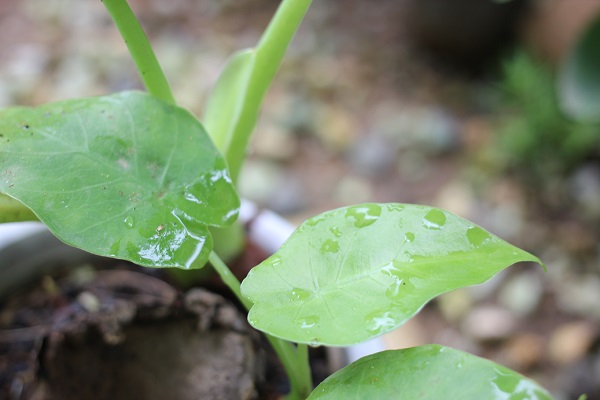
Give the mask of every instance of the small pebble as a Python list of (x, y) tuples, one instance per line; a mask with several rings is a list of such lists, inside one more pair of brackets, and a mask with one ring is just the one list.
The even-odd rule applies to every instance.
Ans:
[(499, 294), (499, 301), (502, 306), (520, 316), (525, 316), (530, 314), (535, 311), (540, 301), (543, 291), (543, 286), (538, 273), (533, 272), (522, 272), (508, 279), (504, 284)]
[(466, 334), (480, 341), (492, 341), (504, 339), (512, 335), (517, 325), (517, 320), (511, 313), (506, 310), (496, 306), (482, 306), (473, 310), (465, 319), (462, 324), (462, 328)]
[(590, 349), (597, 338), (599, 331), (598, 327), (586, 321), (577, 321), (575, 322), (567, 323), (560, 326), (553, 332), (548, 345), (548, 353), (551, 360), (560, 365), (568, 365), (582, 358)]

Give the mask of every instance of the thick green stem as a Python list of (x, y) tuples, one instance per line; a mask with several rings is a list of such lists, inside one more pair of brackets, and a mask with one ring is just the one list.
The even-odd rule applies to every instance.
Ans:
[(238, 120), (243, 122), (243, 129), (236, 129), (226, 155), (232, 178), (236, 183), (243, 163), (248, 142), (256, 122), (261, 103), (280, 65), (284, 55), (300, 24), (313, 0), (284, 0), (281, 4), (255, 49), (254, 61), (250, 77), (243, 108)]
[(142, 80), (148, 92), (154, 96), (171, 103), (175, 103), (171, 89), (161, 68), (150, 44), (140, 24), (125, 0), (102, 0), (123, 38), (133, 59)]
[[(289, 400), (301, 400), (306, 399), (312, 390), (312, 383), (308, 358), (307, 345), (299, 345), (296, 347), (291, 343), (267, 334), (265, 335), (280, 359), (288, 375), (291, 387), (291, 391), (287, 398)], [(224, 282), (248, 311), (252, 306), (252, 302), (242, 296), (240, 283), (230, 270), (214, 251), (209, 256), (209, 261)]]

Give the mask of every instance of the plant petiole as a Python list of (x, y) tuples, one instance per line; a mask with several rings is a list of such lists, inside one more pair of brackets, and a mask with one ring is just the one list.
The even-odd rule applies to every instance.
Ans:
[[(290, 342), (272, 336), (265, 333), (266, 337), (281, 361), (290, 381), (291, 390), (287, 397), (287, 400), (301, 400), (307, 398), (312, 390), (312, 382), (308, 357), (308, 350), (306, 344), (299, 344), (296, 346)], [(223, 281), (235, 295), (248, 311), (252, 307), (252, 303), (241, 294), (240, 283), (227, 266), (213, 250), (209, 256), (209, 262), (217, 272)]]
[(126, 0), (102, 0), (102, 1), (122, 36), (133, 59), (142, 80), (148, 92), (154, 96), (170, 103), (176, 104), (170, 87), (162, 69), (159, 64), (154, 52), (141, 26), (128, 4)]

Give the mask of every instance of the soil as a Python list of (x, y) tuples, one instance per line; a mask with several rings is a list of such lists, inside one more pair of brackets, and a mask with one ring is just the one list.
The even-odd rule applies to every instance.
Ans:
[[(149, 399), (278, 399), (290, 390), (287, 378), (277, 357), (264, 337), (248, 325), (243, 308), (232, 296), (217, 276), (210, 272), (201, 275), (202, 285), (185, 290), (166, 271), (146, 268), (119, 261), (90, 256), (87, 263), (42, 277), (0, 305), (0, 398), (10, 400), (116, 400), (136, 398)], [(267, 254), (250, 241), (232, 268), (242, 278), (250, 267), (265, 259)], [(325, 349), (310, 349), (313, 378), (316, 385), (332, 372), (330, 352)]]

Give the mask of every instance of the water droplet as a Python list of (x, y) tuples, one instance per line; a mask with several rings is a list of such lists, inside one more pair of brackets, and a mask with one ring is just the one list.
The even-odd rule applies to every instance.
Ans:
[(342, 235), (342, 233), (338, 227), (334, 226), (329, 229), (330, 231), (335, 237), (340, 238)]
[(402, 288), (406, 286), (405, 280), (405, 276), (402, 272), (397, 264), (397, 261), (394, 261), (381, 268), (381, 272), (391, 279), (389, 285), (386, 290), (386, 295), (390, 300), (395, 301), (401, 293)]
[(423, 220), (423, 226), (427, 229), (436, 230), (440, 230), (445, 225), (446, 221), (446, 216), (444, 212), (440, 210), (436, 209), (431, 209), (425, 216)]
[(134, 218), (132, 215), (128, 215), (123, 221), (128, 228), (133, 228), (135, 227), (135, 223)]
[(396, 212), (401, 211), (405, 208), (405, 204), (391, 203), (389, 204), (387, 204), (387, 210), (391, 212)]
[(301, 329), (307, 330), (308, 329), (312, 328), (317, 324), (319, 323), (320, 319), (320, 317), (316, 315), (310, 315), (312, 316), (307, 316), (296, 318), (294, 321), (296, 325), (297, 326)]
[(381, 214), (382, 210), (380, 206), (376, 204), (362, 204), (364, 205), (353, 206), (348, 208), (345, 215), (348, 218), (354, 218), (354, 226), (358, 228), (362, 228), (371, 225), (376, 222)]
[(406, 232), (405, 235), (405, 239), (408, 243), (412, 243), (413, 242), (415, 238), (415, 234), (411, 232)]
[(308, 344), (309, 346), (315, 348), (320, 347), (320, 343), (319, 338), (315, 338), (309, 343)]
[(320, 249), (321, 253), (337, 253), (339, 250), (339, 245), (337, 241), (330, 239), (326, 239), (323, 243)]
[(477, 226), (473, 226), (468, 229), (466, 235), (471, 245), (476, 246), (480, 246), (485, 242), (491, 239), (491, 235), (483, 229)]
[(322, 214), (321, 214), (308, 219), (305, 223), (306, 223), (306, 225), (313, 227), (315, 226), (326, 219), (326, 216)]
[(280, 256), (278, 255), (274, 255), (270, 257), (265, 261), (273, 267), (277, 267), (282, 264), (283, 260), (284, 259)]
[(313, 294), (309, 291), (304, 289), (298, 288), (294, 288), (289, 292), (288, 293), (288, 298), (292, 301), (296, 302), (297, 301), (305, 301), (309, 299), (312, 295)]
[(396, 322), (392, 316), (391, 312), (387, 311), (380, 311), (370, 314), (366, 317), (365, 322), (366, 329), (373, 334), (378, 334), (387, 332), (391, 330), (397, 326)]

